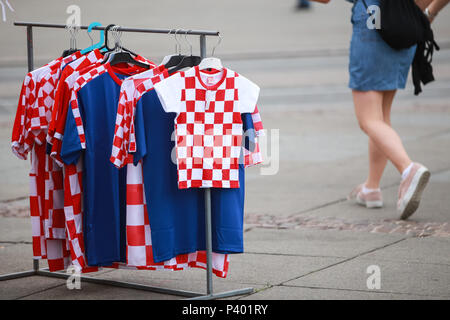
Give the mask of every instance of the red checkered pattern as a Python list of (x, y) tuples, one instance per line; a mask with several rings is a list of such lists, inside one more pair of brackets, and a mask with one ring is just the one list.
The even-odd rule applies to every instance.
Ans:
[[(127, 216), (126, 220), (127, 242), (127, 262), (128, 266), (144, 269), (157, 270), (161, 269), (180, 270), (190, 267), (206, 268), (206, 257), (204, 251), (195, 252), (187, 254), (179, 255), (167, 261), (155, 263), (153, 259), (150, 224), (149, 224), (143, 180), (142, 164), (139, 162), (137, 166), (130, 164), (127, 165)], [(213, 271), (218, 277), (226, 277), (228, 271), (229, 261), (228, 255), (213, 253), (212, 257)]]
[(103, 56), (97, 48), (96, 50), (92, 51), (67, 65), (62, 72), (55, 92), (55, 100), (53, 104), (51, 118), (48, 127), (47, 138), (47, 142), (53, 144), (53, 137), (55, 133), (56, 129), (56, 124), (61, 111), (62, 106), (68, 104), (68, 99), (71, 97), (68, 95), (69, 89), (68, 83), (66, 82), (67, 78), (75, 72), (83, 69), (93, 65), (102, 61)]
[(21, 158), (26, 159), (27, 153), (32, 150), (30, 177), (30, 212), (32, 225), (33, 255), (36, 258), (48, 258), (50, 271), (55, 271), (68, 264), (68, 253), (66, 249), (66, 244), (64, 240), (46, 240), (44, 227), (46, 214), (45, 191), (46, 158), (45, 149), (45, 145), (34, 144), (36, 142), (40, 143), (42, 136), (41, 132), (33, 130), (35, 112), (33, 112), (34, 108), (39, 104), (38, 94), (40, 89), (46, 85), (45, 77), (56, 69), (62, 59), (56, 59), (45, 66), (27, 74), (24, 81), (20, 97), (13, 130), (12, 141), (13, 152)]
[(254, 128), (257, 137), (258, 136), (263, 136), (264, 134), (264, 130), (260, 114), (257, 106), (255, 106), (255, 109), (251, 115), (252, 117)]
[(135, 152), (136, 148), (134, 130), (134, 112), (137, 101), (141, 98), (144, 93), (153, 89), (154, 84), (169, 76), (167, 70), (161, 67), (156, 68), (128, 78), (123, 81), (121, 88), (119, 99), (118, 109), (116, 118), (115, 133), (113, 142), (111, 158), (110, 159), (113, 164), (119, 168), (123, 166), (127, 163), (126, 159), (129, 152)]
[[(57, 239), (66, 240), (65, 230), (64, 201), (63, 178), (61, 167), (56, 164), (53, 159), (46, 155), (45, 158), (46, 165), (45, 169), (45, 194), (44, 217), (44, 226), (46, 239)], [(39, 144), (45, 144), (44, 136), (46, 136), (48, 125), (51, 119), (56, 89), (62, 69), (68, 63), (74, 61), (81, 55), (77, 52), (62, 59), (59, 64), (54, 64), (54, 68), (44, 76), (38, 91), (37, 105), (33, 109), (31, 131), (39, 136)]]
[(33, 247), (33, 254), (34, 258), (48, 259), (49, 271), (57, 271), (65, 269), (70, 264), (70, 256), (65, 239), (59, 240), (53, 240), (45, 238), (45, 174), (46, 172), (45, 167), (47, 155), (45, 145), (41, 145), (35, 144), (32, 150), (32, 167), (30, 173), (30, 209), (32, 225)]
[[(70, 262), (69, 252), (65, 238), (64, 217), (62, 210), (61, 192), (62, 184), (60, 168), (55, 171), (51, 160), (45, 153), (45, 129), (52, 103), (53, 93), (57, 78), (62, 66), (76, 58), (77, 54), (64, 59), (58, 58), (45, 66), (27, 74), (22, 87), (12, 135), (12, 150), (20, 159), (26, 159), (28, 151), (32, 150), (30, 177), (30, 211), (32, 224), (33, 254), (34, 258), (47, 258), (50, 271), (62, 270), (67, 267)], [(54, 224), (57, 229), (50, 228)], [(57, 240), (50, 240), (53, 238), (61, 238)]]
[(82, 196), (82, 172), (83, 168), (82, 159), (80, 159), (76, 165), (66, 165), (64, 168), (64, 209), (67, 234), (70, 249), (72, 265), (83, 272), (94, 272), (100, 269), (96, 267), (88, 267), (84, 253), (85, 251), (83, 233), (83, 219)]
[(44, 215), (45, 219), (44, 223), (45, 229), (45, 237), (48, 239), (66, 239), (65, 227), (64, 206), (63, 172), (61, 167), (56, 164), (53, 159), (46, 155), (45, 159), (46, 163), (45, 182), (45, 206)]
[[(127, 265), (123, 263), (114, 263), (110, 268), (133, 270), (166, 270), (179, 271), (184, 270), (188, 268), (197, 268), (206, 269), (206, 260), (207, 260), (205, 251), (197, 251), (197, 252), (188, 254), (180, 255), (174, 258), (169, 261), (162, 263), (165, 264), (160, 266), (140, 267), (136, 267)], [(229, 255), (221, 255), (221, 259), (218, 259), (215, 253), (213, 253), (212, 272), (217, 276), (225, 279), (228, 273), (229, 265)]]
[(68, 63), (72, 62), (81, 57), (81, 53), (78, 51), (53, 64), (50, 71), (44, 75), (39, 83), (37, 94), (37, 103), (33, 106), (31, 111), (30, 130), (37, 132), (36, 135), (40, 134), (38, 143), (44, 143), (47, 132), (41, 134), (42, 129), (47, 129), (52, 116), (52, 109), (54, 102), (55, 92), (62, 70)]
[(42, 195), (42, 189), (37, 187), (42, 186), (42, 183), (38, 183), (42, 179), (41, 174), (42, 165), (39, 165), (39, 159), (43, 159), (44, 148), (41, 146), (37, 146), (31, 150), (31, 167), (29, 175), (30, 177), (30, 211), (32, 231), (32, 235), (33, 257), (36, 259), (46, 259), (46, 253), (45, 236), (43, 222), (41, 215), (41, 203), (43, 199), (39, 196)]
[[(196, 187), (239, 188), (239, 161), (241, 149), (243, 127), (241, 117), (241, 112), (248, 112), (248, 108), (240, 98), (239, 89), (245, 90), (252, 89), (252, 85), (243, 89), (238, 80), (239, 75), (233, 71), (226, 69), (222, 70), (222, 77), (215, 85), (207, 86), (202, 80), (198, 66), (185, 71), (154, 85), (166, 112), (174, 112), (178, 114), (175, 121), (177, 165), (178, 169), (178, 185), (180, 189)], [(258, 97), (259, 87), (256, 93), (251, 95)], [(256, 101), (253, 101), (252, 107), (256, 106)]]
[(48, 64), (27, 74), (24, 79), (21, 91), (12, 134), (12, 152), (21, 159), (26, 159), (28, 153), (33, 146), (35, 139), (34, 135), (29, 135), (31, 124), (32, 107), (36, 104), (38, 93), (38, 89), (40, 88), (43, 77), (47, 74), (51, 72), (54, 67), (60, 62), (60, 59), (56, 59)]
[[(136, 152), (136, 143), (134, 129), (134, 111), (137, 103), (143, 94), (153, 89), (154, 85), (169, 76), (166, 70), (161, 68), (158, 70), (152, 70), (128, 78), (122, 83), (116, 120), (115, 134), (114, 138), (111, 158), (111, 162), (116, 166), (120, 168), (130, 161), (129, 153)], [(257, 137), (255, 137), (254, 145), (254, 149), (249, 151), (244, 148), (244, 166), (247, 167), (258, 164), (262, 162), (262, 157)], [(261, 119), (257, 105), (252, 114), (252, 118), (256, 136), (263, 135), (263, 128)], [(158, 71), (159, 75), (152, 77)]]
[(71, 94), (70, 105), (77, 127), (81, 147), (84, 149), (86, 148), (86, 140), (78, 103), (77, 96), (77, 92), (90, 81), (100, 75), (108, 72), (107, 68), (103, 65), (99, 65), (85, 73), (80, 75), (74, 84)]

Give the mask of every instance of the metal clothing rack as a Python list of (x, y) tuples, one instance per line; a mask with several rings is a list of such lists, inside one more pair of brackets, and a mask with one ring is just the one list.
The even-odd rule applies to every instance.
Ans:
[[(205, 187), (205, 210), (206, 242), (207, 267), (206, 270), (206, 293), (200, 293), (188, 291), (157, 287), (134, 283), (97, 278), (85, 276), (80, 276), (80, 280), (93, 283), (142, 290), (185, 297), (191, 300), (205, 300), (221, 298), (247, 294), (255, 292), (253, 288), (245, 288), (224, 292), (214, 293), (213, 289), (212, 266), (212, 244), (211, 199), (211, 190)], [(59, 24), (52, 24), (28, 22), (14, 22), (14, 26), (22, 26), (26, 27), (27, 41), (27, 51), (28, 71), (34, 70), (33, 44), (33, 27), (48, 28), (57, 28), (64, 29), (67, 25)], [(0, 281), (21, 278), (31, 276), (40, 276), (53, 277), (65, 279), (69, 278), (71, 275), (59, 272), (51, 272), (46, 269), (40, 269), (39, 264), (39, 259), (33, 259), (33, 270), (22, 272), (0, 275)], [(202, 58), (206, 57), (206, 36), (220, 36), (218, 31), (188, 30), (177, 29), (177, 33), (185, 35), (198, 35), (200, 40), (200, 55)], [(146, 33), (168, 34), (174, 30), (164, 29), (145, 29), (137, 28), (119, 27), (116, 31)], [(104, 30), (106, 27), (99, 26), (92, 28), (94, 30)], [(80, 26), (80, 29), (88, 29), (88, 26)]]

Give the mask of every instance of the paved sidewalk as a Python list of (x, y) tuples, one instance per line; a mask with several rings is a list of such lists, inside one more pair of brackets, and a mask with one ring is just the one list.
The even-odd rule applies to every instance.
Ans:
[[(399, 221), (395, 208), (399, 176), (392, 165), (388, 165), (381, 184), (386, 207), (370, 211), (346, 200), (347, 193), (367, 175), (367, 138), (361, 133), (354, 116), (351, 94), (347, 87), (347, 48), (350, 34), (349, 15), (350, 5), (336, 0), (328, 7), (317, 5), (308, 13), (293, 12), (294, 2), (252, 1), (242, 3), (241, 10), (233, 16), (233, 1), (224, 5), (222, 12), (234, 17), (233, 23), (216, 14), (217, 28), (213, 18), (188, 23), (198, 13), (182, 7), (192, 15), (176, 13), (171, 21), (164, 21), (155, 14), (122, 17), (116, 12), (107, 12), (104, 21), (95, 14), (102, 4), (92, 3), (92, 11), (87, 10), (87, 1), (80, 2), (87, 12), (83, 22), (97, 19), (105, 24), (111, 22), (132, 25), (166, 26), (171, 25), (223, 30), (226, 37), (223, 44), (223, 63), (261, 85), (260, 109), (269, 138), (279, 128), (280, 168), (276, 175), (261, 175), (261, 166), (248, 169), (246, 179), (245, 254), (231, 256), (230, 272), (227, 279), (214, 278), (215, 292), (254, 286), (256, 292), (238, 299), (450, 299), (450, 50), (445, 48), (435, 54), (433, 64), (437, 81), (426, 86), (420, 96), (414, 97), (410, 79), (406, 89), (398, 93), (392, 110), (392, 123), (402, 138), (411, 158), (428, 166), (432, 176), (419, 210), (407, 221)], [(16, 159), (10, 152), (9, 140), (20, 85), (24, 74), (24, 37), (15, 32), (10, 37), (0, 24), (0, 38), (11, 52), (0, 60), (0, 176), (0, 274), (32, 269), (31, 234), (27, 199), (29, 162)], [(0, 299), (172, 299), (178, 297), (81, 282), (82, 290), (68, 290), (64, 280), (35, 277), (0, 282)], [(171, 272), (106, 270), (94, 275), (104, 278), (186, 290), (205, 291), (205, 272), (201, 270)], [(68, 4), (59, 4), (44, 16), (42, 5), (34, 14), (22, 4), (12, 3), (18, 13), (16, 19), (40, 20), (39, 14), (52, 21), (64, 23), (60, 15)], [(44, 61), (66, 44), (59, 37), (51, 47), (53, 39), (58, 33), (37, 33), (35, 39), (42, 40), (35, 50), (37, 58)], [(174, 46), (172, 42), (142, 42), (141, 38), (127, 37), (125, 43), (127, 47), (159, 56)], [(450, 9), (441, 14), (436, 22), (437, 33), (444, 42), (450, 39)], [(367, 268), (378, 265), (381, 276), (381, 289), (369, 289)], [(238, 35), (248, 23), (247, 15), (253, 23), (247, 31), (250, 36), (242, 37)], [(273, 149), (269, 142), (267, 159), (274, 158)], [(158, 1), (168, 6), (173, 5), (173, 1)], [(268, 160), (263, 169), (271, 166)]]

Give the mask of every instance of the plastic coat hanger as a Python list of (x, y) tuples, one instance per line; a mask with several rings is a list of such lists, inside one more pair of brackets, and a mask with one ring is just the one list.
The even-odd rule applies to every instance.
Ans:
[(169, 70), (169, 73), (172, 74), (177, 71), (186, 68), (195, 66), (199, 64), (202, 60), (200, 56), (193, 56), (192, 53), (193, 52), (192, 48), (192, 44), (188, 41), (187, 36), (187, 35), (190, 30), (185, 32), (185, 40), (188, 45), (189, 45), (190, 49), (190, 54), (189, 56), (185, 56), (177, 65)]
[(216, 47), (221, 43), (222, 39), (221, 35), (219, 34), (218, 33), (219, 39), (217, 43), (213, 48), (211, 57), (205, 58), (200, 62), (199, 66), (199, 70), (203, 70), (207, 69), (209, 70), (213, 69), (218, 70), (224, 69), (220, 59), (214, 57)]
[(105, 36), (103, 32), (100, 32), (100, 40), (97, 44), (93, 44), (93, 40), (91, 36), (90, 37), (90, 33), (94, 27), (101, 26), (101, 23), (97, 22), (93, 22), (88, 26), (87, 33), (91, 40), (91, 46), (88, 47), (82, 50), (81, 49), (81, 54), (85, 54), (95, 49), (100, 48), (103, 46), (104, 42), (104, 38)]
[(109, 56), (104, 59), (102, 63), (108, 63), (112, 66), (121, 63), (126, 63), (138, 66), (142, 68), (148, 69), (151, 67), (148, 64), (135, 60), (132, 55), (133, 54), (130, 50), (122, 48), (121, 42), (121, 38), (122, 32), (118, 30), (121, 27), (116, 25), (111, 28), (112, 34), (115, 40), (115, 46), (113, 50), (109, 55)]
[(108, 47), (108, 33), (111, 28), (115, 26), (114, 24), (109, 24), (109, 25), (105, 27), (104, 32), (103, 30), (104, 41), (103, 45), (99, 48), (101, 52), (113, 51), (112, 50), (114, 49)]

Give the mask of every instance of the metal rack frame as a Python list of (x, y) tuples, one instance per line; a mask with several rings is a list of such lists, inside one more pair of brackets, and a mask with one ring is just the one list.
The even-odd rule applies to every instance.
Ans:
[[(133, 283), (84, 276), (80, 276), (80, 280), (92, 283), (135, 289), (185, 297), (191, 300), (206, 300), (229, 297), (253, 293), (254, 288), (248, 288), (238, 289), (226, 292), (214, 293), (213, 289), (212, 264), (212, 238), (211, 215), (211, 189), (205, 188), (205, 204), (206, 250), (207, 257), (206, 278), (206, 293), (200, 293), (188, 291), (157, 287)], [(64, 29), (67, 25), (27, 22), (14, 22), (14, 26), (22, 26), (26, 27), (27, 41), (27, 51), (28, 71), (34, 70), (33, 42), (33, 27), (46, 28), (59, 28)], [(33, 270), (3, 275), (0, 275), (0, 281), (8, 280), (32, 276), (40, 276), (68, 279), (71, 275), (59, 272), (51, 272), (46, 269), (40, 269), (39, 264), (39, 259), (33, 259)], [(200, 55), (202, 58), (206, 57), (206, 36), (220, 36), (218, 31), (190, 30), (186, 30), (178, 29), (178, 33), (185, 35), (198, 35), (200, 42)], [(117, 31), (130, 32), (164, 34), (168, 34), (174, 29), (147, 29), (137, 28), (119, 27)], [(93, 30), (104, 30), (105, 26), (93, 27)], [(87, 29), (89, 26), (80, 26), (80, 29)]]

